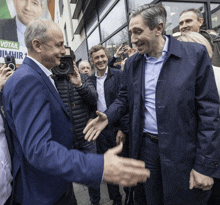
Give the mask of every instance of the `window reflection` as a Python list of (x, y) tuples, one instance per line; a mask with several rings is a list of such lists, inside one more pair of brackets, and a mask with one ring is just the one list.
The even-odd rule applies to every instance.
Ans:
[(99, 5), (98, 14), (99, 12), (99, 19), (100, 19), (105, 15), (108, 10), (113, 4), (115, 1), (116, 0), (109, 0), (105, 1), (107, 0), (102, 0)]
[(153, 1), (151, 0), (128, 0), (128, 3), (129, 11), (138, 7), (139, 6), (146, 4), (149, 4)]
[(179, 31), (179, 21), (180, 15), (182, 12), (183, 11), (192, 8), (199, 9), (203, 14), (204, 12), (204, 4), (200, 3), (182, 3), (174, 2), (176, 3), (168, 2), (162, 2), (162, 3), (165, 8), (167, 12), (167, 21), (165, 29), (166, 33), (171, 35), (174, 33)]
[(92, 13), (89, 21), (87, 21), (86, 27), (86, 31), (87, 37), (93, 29), (94, 29), (98, 22), (96, 10), (95, 9)]
[(125, 23), (126, 23), (126, 19), (125, 6), (124, 1), (120, 0), (112, 10), (106, 17), (102, 22), (100, 25), (101, 27), (101, 35), (103, 41), (107, 36), (109, 36), (111, 34), (121, 26)]
[(100, 43), (100, 37), (98, 27), (94, 30), (94, 31), (88, 38), (88, 47), (90, 50), (91, 47)]
[(129, 45), (128, 34), (128, 29), (127, 27), (123, 29), (107, 41), (102, 45), (107, 49), (108, 56), (111, 58), (114, 54), (120, 45), (125, 42), (128, 46)]
[(220, 4), (211, 4), (211, 14), (212, 28), (215, 29), (219, 34), (220, 32)]

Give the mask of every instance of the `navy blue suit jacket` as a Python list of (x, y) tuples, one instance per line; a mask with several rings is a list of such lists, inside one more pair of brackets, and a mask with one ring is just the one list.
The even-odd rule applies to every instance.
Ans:
[(86, 155), (79, 151), (72, 149), (73, 130), (70, 118), (62, 101), (57, 91), (49, 79), (36, 63), (29, 58), (25, 58), (23, 63), (8, 80), (5, 85), (3, 95), (3, 101), (5, 113), (9, 125), (13, 132), (13, 142), (15, 149), (13, 161), (14, 193), (14, 201), (24, 205), (45, 205), (54, 204), (70, 187), (73, 182), (81, 183), (88, 186), (97, 185), (101, 182), (103, 172), (104, 160), (102, 155), (88, 154)]
[[(166, 203), (170, 205), (172, 200), (176, 204), (187, 204), (187, 199), (197, 199), (196, 194), (201, 192), (197, 189), (189, 190), (189, 180), (190, 172), (193, 168), (200, 173), (208, 176), (220, 178), (220, 156), (219, 149), (220, 145), (219, 130), (219, 99), (210, 59), (204, 45), (179, 41), (168, 35), (169, 41), (168, 51), (157, 82), (155, 98), (159, 143), (159, 150), (164, 194)], [(145, 101), (145, 64), (146, 60), (144, 56), (137, 53), (126, 60), (122, 84), (118, 97), (106, 112), (110, 125), (118, 119), (129, 109), (129, 117), (131, 124), (129, 131), (131, 142), (131, 157), (138, 158), (142, 142), (142, 136), (144, 123)]]

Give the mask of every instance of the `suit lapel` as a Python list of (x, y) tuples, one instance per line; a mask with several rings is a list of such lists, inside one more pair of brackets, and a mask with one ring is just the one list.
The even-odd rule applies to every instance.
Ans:
[(142, 100), (144, 100), (145, 92), (145, 68), (145, 59), (143, 55), (138, 54), (136, 59), (134, 61), (134, 71), (133, 69), (134, 83), (133, 81), (134, 85), (135, 93), (138, 94), (139, 97), (142, 97)]
[(34, 61), (29, 58), (26, 57), (23, 62), (24, 64), (28, 64), (29, 65), (38, 72), (49, 89), (50, 91), (57, 100), (63, 109), (64, 111), (68, 116), (69, 118), (69, 115), (61, 98), (58, 92), (54, 86), (51, 82), (50, 80), (42, 70)]

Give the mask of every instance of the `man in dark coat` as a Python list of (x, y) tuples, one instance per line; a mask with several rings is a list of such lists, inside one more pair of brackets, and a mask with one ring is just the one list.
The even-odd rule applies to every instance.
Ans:
[(190, 31), (197, 32), (204, 36), (209, 42), (211, 45), (213, 50), (212, 61), (212, 65), (219, 67), (220, 67), (220, 46), (219, 39), (218, 39), (214, 36), (209, 34), (206, 30), (201, 29), (203, 25), (204, 21), (203, 17), (201, 13), (198, 9), (191, 8), (184, 11), (180, 14), (179, 25), (179, 29), (181, 32), (182, 33)]
[[(117, 97), (121, 81), (121, 71), (110, 67), (109, 68), (108, 63), (107, 52), (104, 46), (98, 45), (91, 47), (90, 52), (90, 58), (92, 63), (95, 67), (95, 73), (90, 78), (93, 84), (96, 89), (98, 94), (97, 105), (97, 110), (104, 112), (114, 101)], [(123, 139), (128, 131), (128, 118), (125, 117), (118, 121), (114, 123), (114, 124), (111, 128), (107, 128), (101, 133), (100, 137), (96, 140), (97, 146), (97, 152), (101, 154), (105, 153), (109, 149), (116, 146), (116, 140)], [(110, 199), (113, 200), (113, 205), (121, 205), (122, 197), (119, 190), (119, 186), (107, 183), (107, 185)]]
[[(7, 81), (4, 87), (3, 102), (6, 118), (13, 133), (13, 143), (15, 150), (13, 160), (13, 167), (14, 189), (13, 202), (24, 205), (53, 205), (73, 205), (72, 182), (82, 183), (88, 186), (98, 186), (102, 180), (112, 183), (126, 184), (132, 186), (139, 182), (145, 181), (149, 175), (149, 171), (144, 168), (144, 162), (134, 161), (130, 159), (119, 158), (117, 155), (122, 150), (122, 145), (110, 150), (103, 155), (91, 154), (85, 154), (72, 148), (74, 128), (69, 115), (55, 87), (54, 81), (51, 77), (52, 74), (51, 69), (56, 66), (60, 65), (61, 57), (65, 54), (64, 39), (61, 28), (53, 22), (44, 19), (30, 22), (27, 27), (25, 33), (25, 41), (28, 51), (28, 57), (25, 58), (23, 63)], [(129, 171), (125, 170), (129, 166)], [(80, 82), (77, 87), (81, 86)]]
[(131, 125), (129, 130), (131, 145), (131, 156), (134, 158), (140, 158), (144, 160), (151, 173), (150, 179), (145, 183), (145, 192), (148, 205), (174, 205), (178, 204), (197, 205), (206, 204), (210, 194), (210, 190), (213, 184), (213, 177), (220, 178), (220, 172), (219, 165), (220, 161), (219, 150), (220, 145), (219, 132), (219, 100), (210, 59), (204, 46), (198, 44), (178, 41), (171, 36), (163, 36), (163, 32), (166, 21), (166, 11), (162, 5), (144, 5), (131, 12), (130, 17), (129, 29), (131, 36), (131, 42), (136, 45), (139, 52), (131, 57), (126, 62), (123, 77), (122, 85), (118, 97), (110, 107), (104, 113), (96, 112), (99, 116), (87, 125), (84, 132), (87, 132), (85, 138), (89, 140), (95, 139), (103, 128), (108, 124), (110, 125), (118, 119), (129, 109), (129, 117)]

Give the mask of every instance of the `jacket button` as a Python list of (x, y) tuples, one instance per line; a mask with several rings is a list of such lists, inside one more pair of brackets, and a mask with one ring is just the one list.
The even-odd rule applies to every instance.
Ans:
[(215, 167), (218, 167), (219, 166), (217, 161), (216, 161), (213, 163)]

